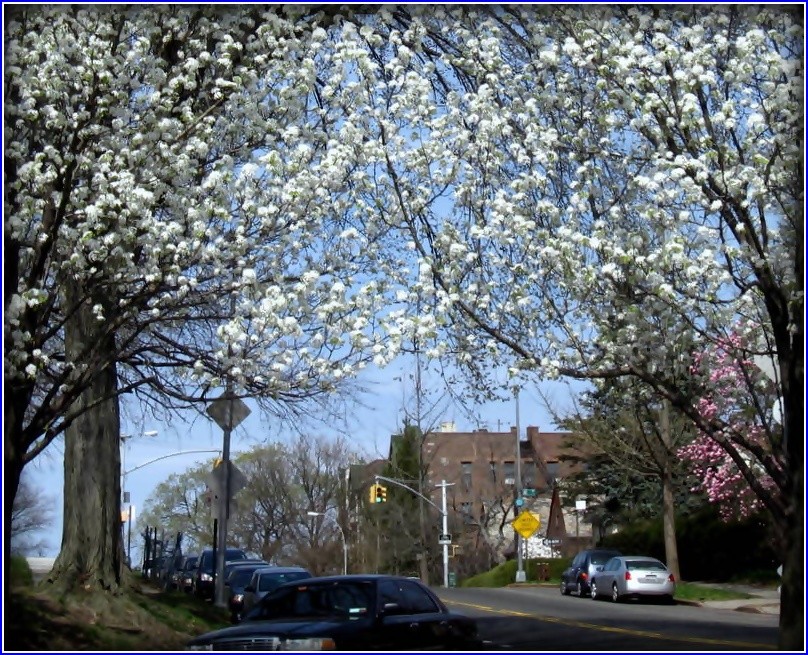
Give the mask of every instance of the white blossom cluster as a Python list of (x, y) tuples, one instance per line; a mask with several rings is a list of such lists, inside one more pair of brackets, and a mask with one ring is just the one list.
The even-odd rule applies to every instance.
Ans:
[(6, 376), (57, 380), (65, 373), (59, 327), (68, 311), (61, 291), (70, 283), (89, 290), (98, 321), (116, 322), (120, 345), (156, 362), (170, 362), (197, 385), (219, 385), (227, 374), (241, 387), (270, 395), (313, 386), (328, 390), (369, 363), (384, 365), (413, 337), (435, 358), (450, 355), (477, 369), (596, 375), (629, 366), (651, 372), (669, 359), (685, 324), (708, 340), (742, 315), (760, 317), (762, 279), (792, 311), (802, 307), (802, 280), (795, 265), (802, 238), (799, 129), (802, 119), (802, 27), (782, 8), (557, 8), (391, 7), (335, 17), (300, 7), (197, 8), (167, 5), (136, 8), (36, 7), (11, 19), (7, 44), (7, 163), (6, 235), (20, 247), (17, 289), (5, 301)]

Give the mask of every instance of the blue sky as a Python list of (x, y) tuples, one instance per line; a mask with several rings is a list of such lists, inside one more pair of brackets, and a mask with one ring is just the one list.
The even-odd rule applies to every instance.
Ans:
[[(180, 473), (197, 464), (212, 461), (217, 453), (187, 453), (199, 450), (219, 451), (222, 446), (222, 431), (208, 416), (188, 414), (187, 421), (129, 423), (122, 418), (122, 434), (133, 435), (124, 445), (126, 471), (145, 465), (127, 475), (126, 487), (130, 494), (136, 517), (158, 484), (174, 473)], [(412, 366), (407, 363), (393, 363), (384, 370), (368, 369), (358, 379), (368, 390), (355, 401), (345, 403), (344, 427), (338, 428), (333, 420), (321, 422), (311, 421), (307, 431), (312, 434), (337, 437), (342, 429), (351, 436), (352, 443), (371, 459), (387, 456), (390, 435), (401, 429), (405, 405), (413, 403)], [(63, 499), (63, 441), (58, 440), (25, 470), (32, 486), (47, 498), (53, 510), (53, 519), (39, 535), (48, 544), (43, 556), (57, 556), (61, 542)], [(508, 430), (516, 421), (515, 401), (489, 403), (478, 407), (476, 411), (481, 420), (477, 420), (460, 407), (447, 401), (440, 403), (437, 415), (428, 417), (434, 426), (443, 421), (454, 421), (458, 432), (484, 426), (491, 430)], [(250, 401), (252, 413), (232, 434), (231, 449), (233, 453), (246, 450), (259, 443), (288, 437), (295, 433), (295, 427), (276, 418), (263, 416)], [(550, 431), (556, 428), (535, 388), (529, 385), (520, 394), (519, 410), (522, 435), (527, 425), (536, 425), (542, 430)], [(569, 390), (563, 383), (545, 383), (540, 387), (556, 407), (569, 406)], [(425, 372), (422, 376), (427, 392), (439, 393), (440, 383)], [(133, 531), (132, 556), (135, 563), (140, 562), (140, 540)], [(147, 431), (158, 431), (156, 436), (142, 436)]]

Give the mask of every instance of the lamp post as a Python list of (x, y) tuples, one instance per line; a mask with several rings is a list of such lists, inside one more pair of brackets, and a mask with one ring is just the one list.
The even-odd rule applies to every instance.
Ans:
[[(126, 505), (126, 513), (128, 525), (128, 534), (126, 554), (127, 565), (131, 566), (131, 513), (132, 509), (130, 501), (129, 493), (126, 489), (126, 458), (127, 442), (136, 436), (153, 437), (159, 433), (155, 430), (146, 431), (139, 435), (120, 434), (120, 439), (122, 446), (121, 479), (121, 490), (122, 494), (121, 503), (121, 515), (123, 518), (124, 505)], [(122, 525), (122, 537), (123, 535), (123, 523)]]
[[(343, 550), (343, 575), (347, 575), (347, 562), (348, 558), (347, 541), (343, 530), (338, 521), (334, 520), (334, 523), (338, 529), (342, 540)], [(326, 517), (327, 513), (321, 512), (307, 511), (307, 515), (311, 517)]]

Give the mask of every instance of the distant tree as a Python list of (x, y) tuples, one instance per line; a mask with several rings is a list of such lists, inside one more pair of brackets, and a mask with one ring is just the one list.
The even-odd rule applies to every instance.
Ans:
[[(603, 381), (596, 390), (583, 393), (575, 410), (555, 420), (570, 433), (569, 441), (578, 446), (570, 450), (581, 453), (592, 453), (586, 472), (578, 475), (572, 483), (580, 489), (582, 483), (614, 508), (620, 507), (637, 517), (662, 516), (665, 536), (666, 563), (675, 576), (679, 578), (678, 553), (675, 532), (676, 500), (692, 483), (689, 472), (678, 454), (678, 449), (693, 440), (696, 431), (693, 422), (672, 409), (670, 403), (641, 382), (629, 379)], [(613, 512), (601, 512), (603, 519), (612, 518)], [(568, 499), (576, 495), (565, 488)]]
[(20, 482), (18, 493), (15, 497), (12, 510), (10, 540), (12, 553), (23, 555), (41, 554), (48, 545), (44, 538), (36, 539), (35, 533), (48, 527), (53, 521), (55, 499), (46, 495), (34, 487), (27, 477), (23, 476)]
[(137, 518), (137, 524), (141, 533), (148, 527), (157, 527), (169, 535), (183, 534), (183, 550), (188, 553), (208, 547), (212, 544), (212, 525), (211, 510), (208, 500), (206, 480), (213, 466), (212, 462), (198, 465), (183, 472), (172, 474), (165, 480), (157, 485), (154, 491), (146, 501), (143, 509)]

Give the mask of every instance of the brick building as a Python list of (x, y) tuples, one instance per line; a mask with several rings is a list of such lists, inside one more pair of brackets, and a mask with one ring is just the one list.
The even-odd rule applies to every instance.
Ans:
[[(516, 427), (504, 433), (480, 429), (469, 432), (457, 432), (453, 423), (444, 423), (440, 430), (426, 434), (423, 441), (423, 459), (427, 474), (427, 486), (435, 503), (441, 505), (440, 489), (434, 487), (443, 480), (454, 483), (447, 491), (447, 504), (457, 523), (463, 524), (463, 531), (469, 537), (482, 534), (490, 547), (501, 554), (512, 552), (513, 528), (507, 524), (514, 516), (516, 465)], [(576, 522), (575, 512), (556, 504), (553, 528), (549, 533), (553, 487), (575, 471), (576, 466), (563, 457), (572, 453), (568, 444), (569, 432), (540, 432), (538, 426), (528, 426), (519, 444), (519, 455), (522, 489), (535, 491), (524, 493), (524, 507), (540, 517), (541, 526), (534, 537), (529, 540), (530, 554), (551, 555), (553, 550), (548, 544), (547, 537), (563, 543), (555, 548), (565, 552), (581, 545), (572, 543), (577, 531), (578, 541), (591, 539), (591, 526)]]

